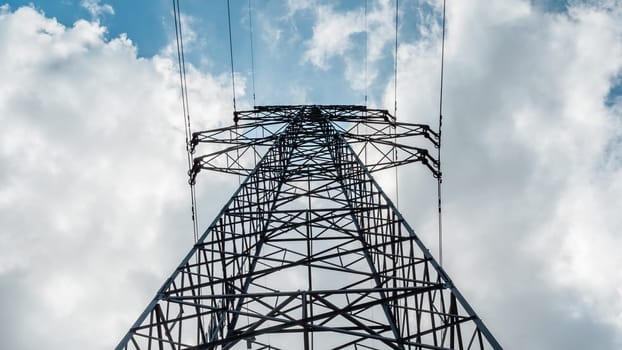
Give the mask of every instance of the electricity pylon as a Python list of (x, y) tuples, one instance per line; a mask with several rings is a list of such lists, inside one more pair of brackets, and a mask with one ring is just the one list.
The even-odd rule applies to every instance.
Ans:
[(371, 175), (375, 171), (413, 162), (423, 163), (434, 176), (440, 176), (438, 163), (425, 148), (406, 145), (406, 140), (416, 138), (438, 148), (440, 136), (425, 125), (396, 122), (387, 111), (357, 106), (266, 106), (234, 113), (235, 125), (193, 134), (192, 147), (207, 147), (208, 154), (195, 158), (190, 181), (203, 169), (246, 176), (240, 186), (118, 345), (117, 349), (485, 349), (502, 349), (499, 344)]

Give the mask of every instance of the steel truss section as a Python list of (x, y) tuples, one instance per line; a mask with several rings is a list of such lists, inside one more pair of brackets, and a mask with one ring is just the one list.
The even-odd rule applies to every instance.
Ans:
[[(370, 170), (421, 161), (438, 177), (438, 163), (423, 149), (400, 145), (395, 141), (408, 136), (418, 136), (438, 146), (438, 135), (424, 125), (398, 123), (385, 111), (353, 106), (269, 106), (235, 114), (236, 126), (194, 134), (193, 145), (224, 146), (219, 150), (212, 149), (209, 157), (198, 157), (191, 178), (202, 169), (249, 175), (118, 345), (117, 349), (445, 349), (502, 349), (499, 344), (370, 174)], [(370, 165), (365, 165), (359, 156), (368, 146), (381, 153)], [(260, 160), (251, 169), (244, 157)], [(362, 122), (367, 131), (356, 133)], [(387, 128), (393, 128), (394, 134), (387, 138)], [(260, 147), (268, 147), (264, 154), (260, 154)], [(357, 153), (352, 144), (361, 146)]]
[(357, 155), (365, 160), (369, 171), (373, 172), (414, 162), (422, 162), (436, 178), (440, 176), (438, 161), (432, 157), (426, 148), (413, 146), (400, 141), (420, 136), (434, 147), (438, 147), (440, 143), (439, 135), (426, 125), (397, 122), (386, 110), (376, 109), (369, 109), (363, 106), (331, 106), (260, 106), (251, 111), (239, 111), (234, 114), (235, 125), (211, 130), (194, 133), (191, 145), (193, 153), (200, 144), (206, 146), (207, 150), (206, 154), (195, 158), (194, 166), (190, 174), (190, 181), (194, 183), (196, 175), (202, 170), (209, 170), (247, 176), (252, 172), (261, 156), (274, 142), (277, 137), (300, 111), (304, 110), (307, 119), (327, 118), (331, 123), (350, 144), (357, 149)]

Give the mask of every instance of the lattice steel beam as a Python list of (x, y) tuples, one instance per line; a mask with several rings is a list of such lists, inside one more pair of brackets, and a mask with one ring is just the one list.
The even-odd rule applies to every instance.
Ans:
[[(438, 135), (425, 125), (398, 123), (385, 111), (356, 106), (269, 106), (236, 113), (234, 126), (194, 134), (193, 145), (207, 147), (208, 155), (197, 158), (191, 180), (202, 170), (213, 170), (248, 176), (119, 344), (117, 349), (392, 349), (502, 349), (498, 343), (371, 175), (371, 171), (413, 162), (422, 162), (438, 177), (438, 164), (424, 148), (397, 143), (409, 137), (418, 137), (435, 147), (439, 143)], [(363, 163), (361, 154), (366, 154), (368, 164)]]

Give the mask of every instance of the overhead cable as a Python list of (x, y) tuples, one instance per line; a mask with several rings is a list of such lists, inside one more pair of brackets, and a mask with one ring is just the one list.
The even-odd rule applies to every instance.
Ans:
[[(193, 157), (191, 149), (190, 141), (192, 137), (191, 130), (189, 104), (187, 86), (185, 58), (183, 43), (182, 24), (179, 6), (179, 0), (173, 0), (174, 19), (175, 25), (176, 38), (177, 54), (179, 70), (181, 93), (183, 117), (184, 119), (185, 139), (187, 155), (188, 169), (189, 174), (193, 165)], [(196, 194), (194, 181), (189, 181), (191, 197), (191, 207), (193, 230), (193, 234), (194, 242), (196, 243), (198, 239), (198, 219), (196, 213)]]
[(441, 152), (442, 138), (443, 101), (444, 66), (445, 37), (446, 25), (446, 0), (443, 0), (442, 29), (441, 61), (440, 80), (439, 109), (439, 117), (438, 132), (439, 138), (437, 155), (439, 176), (437, 178), (438, 215), (438, 222), (439, 254), (439, 263), (442, 267), (443, 261), (443, 246), (442, 223), (442, 193), (441, 189), (442, 185)]
[[(398, 67), (398, 38), (399, 16), (399, 0), (395, 0), (395, 41), (394, 64), (394, 118), (397, 123), (397, 89)], [(396, 206), (399, 210), (399, 185), (398, 168), (396, 165), (395, 170), (395, 182), (396, 202)], [(393, 154), (394, 158), (394, 162), (397, 163), (397, 148), (395, 145)], [(395, 129), (394, 144), (397, 144), (397, 125), (393, 128)]]
[(364, 22), (365, 36), (365, 49), (364, 72), (364, 88), (365, 92), (364, 99), (364, 104), (366, 108), (368, 104), (368, 36), (369, 38), (368, 29), (368, 0), (365, 0), (364, 16), (365, 24)]
[(227, 6), (228, 26), (229, 42), (230, 54), (231, 76), (232, 82), (233, 100), (233, 104), (234, 112), (237, 111), (236, 102), (235, 80), (234, 69), (233, 49), (232, 40), (231, 19), (230, 4), (230, 0), (227, 0)]
[(252, 93), (253, 101), (253, 107), (256, 106), (255, 83), (255, 71), (254, 56), (253, 33), (252, 10), (251, 0), (248, 0), (248, 9), (249, 19), (250, 35), (251, 67), (252, 79), (252, 83), (253, 95)]

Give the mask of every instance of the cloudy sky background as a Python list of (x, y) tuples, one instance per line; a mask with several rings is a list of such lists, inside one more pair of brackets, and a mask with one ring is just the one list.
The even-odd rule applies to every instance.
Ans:
[[(173, 42), (174, 36), (171, 1), (63, 1), (12, 1), (0, 8), (0, 334), (6, 349), (108, 349), (115, 346), (192, 244), (181, 110)], [(508, 349), (617, 349), (622, 347), (622, 214), (622, 2), (618, 0), (555, 1), (551, 0), (448, 0), (444, 128), (443, 132), (445, 268), (499, 341)], [(364, 78), (365, 28), (363, 1), (253, 1), (257, 104), (363, 103), (367, 82), (370, 105), (393, 109), (393, 1), (370, 0), (368, 20), (368, 76)], [(190, 107), (194, 130), (230, 124), (232, 111), (225, 1), (181, 0), (189, 66)], [(400, 46), (398, 52), (398, 120), (437, 124), (440, 51), (440, 1), (404, 0), (400, 2)], [(400, 208), (431, 250), (436, 253), (435, 181), (415, 165), (400, 171)], [(231, 0), (239, 106), (252, 106), (247, 1)], [(205, 228), (236, 187), (238, 179), (205, 173), (198, 182), (200, 226)], [(390, 174), (379, 177), (389, 194), (396, 195)]]

